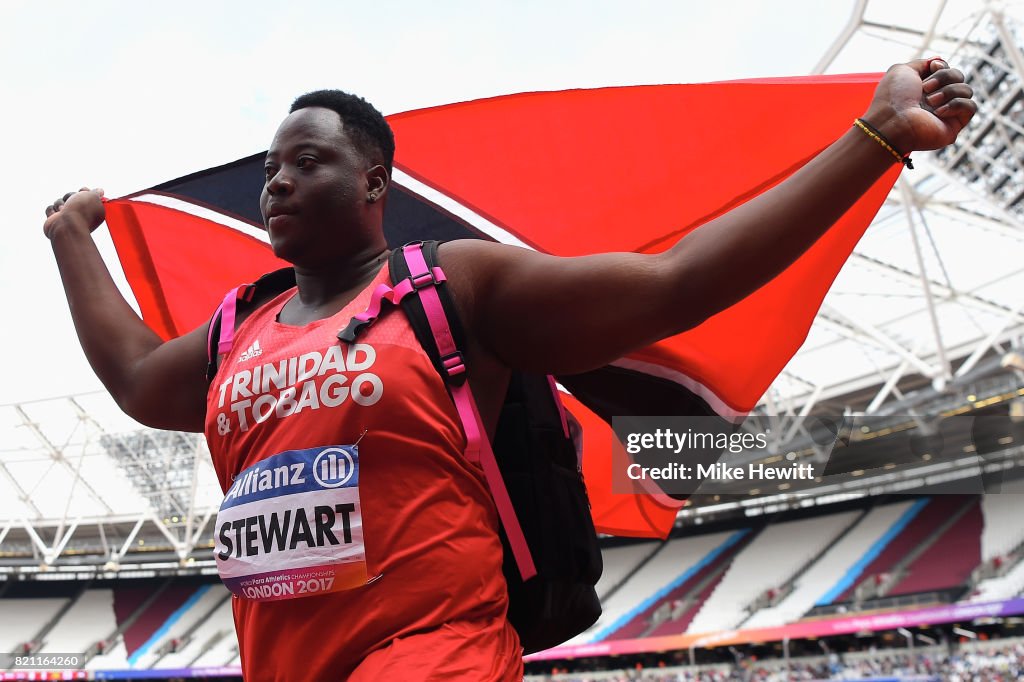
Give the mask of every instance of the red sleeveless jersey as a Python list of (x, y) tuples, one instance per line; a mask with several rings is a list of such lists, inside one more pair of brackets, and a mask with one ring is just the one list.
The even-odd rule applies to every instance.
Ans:
[[(232, 350), (222, 357), (207, 398), (206, 438), (226, 500), (247, 504), (224, 511), (215, 534), (222, 562), (263, 562), (259, 578), (240, 578), (243, 595), (233, 597), (235, 622), (245, 680), (509, 680), (522, 678), (521, 650), (515, 631), (506, 621), (507, 601), (496, 512), (481, 471), (464, 457), (465, 437), (450, 397), (401, 310), (390, 308), (351, 345), (338, 341), (337, 334), (354, 314), (365, 309), (375, 286), (389, 281), (385, 266), (372, 283), (337, 315), (299, 327), (277, 322), (279, 311), (296, 292), (293, 288), (257, 310), (237, 328)], [(344, 550), (352, 563), (344, 565), (345, 590), (314, 594), (329, 584), (310, 569), (296, 581), (294, 565), (320, 565), (337, 560), (330, 553)], [(285, 508), (287, 501), (307, 496), (320, 500), (306, 511)], [(345, 504), (321, 501), (345, 478)], [(358, 449), (357, 476), (352, 476), (354, 462), (337, 462)], [(279, 508), (266, 507), (273, 495)]]

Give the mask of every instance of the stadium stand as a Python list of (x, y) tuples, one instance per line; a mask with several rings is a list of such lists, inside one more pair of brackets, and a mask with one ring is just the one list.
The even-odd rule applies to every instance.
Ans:
[(238, 657), (239, 650), (234, 631), (233, 622), (229, 621), (227, 625), (227, 629), (220, 638), (212, 642), (202, 655), (190, 663), (190, 667), (204, 667), (225, 666)]
[(976, 590), (969, 600), (973, 602), (986, 602), (997, 601), (1014, 597), (1024, 593), (1024, 561), (1017, 561), (1004, 575), (984, 580), (977, 585)]
[(981, 552), (983, 562), (1008, 555), (1024, 542), (1024, 523), (1020, 522), (1021, 509), (1024, 508), (1024, 496), (1013, 494), (995, 494), (991, 495), (982, 495), (981, 506), (984, 518), (984, 524), (981, 536)]
[(666, 596), (664, 602), (670, 606), (658, 617), (657, 610), (651, 615), (655, 617), (652, 624), (656, 626), (647, 636), (654, 636), (683, 633), (690, 624), (704, 602), (717, 586), (736, 553), (743, 549), (753, 536), (751, 532), (740, 537), (729, 547), (707, 563), (678, 588)]
[(983, 520), (978, 498), (974, 497), (960, 503), (960, 508), (952, 507), (953, 512), (949, 519), (914, 552), (918, 555), (907, 565), (904, 577), (889, 591), (888, 595), (900, 595), (954, 588), (965, 583), (972, 571), (981, 561), (980, 539), (983, 525)]
[(222, 604), (230, 599), (230, 593), (221, 584), (207, 584), (194, 587), (191, 596), (155, 630), (148, 640), (132, 651), (130, 661), (136, 668), (152, 668), (166, 656), (185, 646), (191, 639), (192, 634), (202, 623), (207, 621)]
[(123, 669), (128, 667), (128, 654), (123, 637), (119, 636), (112, 641), (108, 640), (102, 642), (99, 646), (96, 653), (86, 662), (85, 667), (88, 670), (100, 670)]
[(719, 585), (706, 600), (688, 627), (686, 632), (708, 632), (735, 627), (747, 616), (747, 606), (760, 596), (784, 584), (799, 570), (826, 548), (852, 521), (851, 513), (840, 513), (773, 524), (764, 529), (731, 563)]
[[(231, 599), (226, 597), (204, 620), (200, 621), (190, 633), (180, 649), (170, 652), (158, 662), (161, 668), (180, 668), (192, 666), (199, 659), (211, 651), (218, 650), (226, 638), (232, 646), (237, 646), (234, 634)], [(223, 658), (217, 665), (223, 664), (229, 657), (225, 654)]]
[(936, 536), (955, 513), (965, 505), (962, 496), (941, 495), (920, 500), (908, 511), (909, 519), (900, 520), (901, 529), (865, 568), (859, 580), (834, 601), (847, 602), (858, 598), (862, 600), (884, 594), (894, 577), (898, 577), (901, 569), (909, 559), (917, 558), (912, 554)]
[(638, 667), (596, 672), (560, 672), (544, 675), (533, 674), (525, 676), (525, 682), (791, 682), (795, 680), (857, 680), (935, 682), (1006, 682), (1024, 678), (1024, 642), (1019, 637), (1000, 640), (963, 643), (952, 647), (940, 646), (919, 647), (911, 652), (906, 649), (876, 649), (826, 655), (793, 657), (789, 659), (748, 657), (737, 652), (737, 662), (693, 666), (661, 665), (657, 667)]
[(28, 654), (32, 648), (31, 643), (39, 641), (35, 638), (45, 626), (52, 621), (61, 609), (69, 603), (69, 599), (59, 598), (38, 598), (34, 599), (3, 599), (3, 616), (0, 620), (0, 651), (7, 652), (22, 651)]
[[(692, 564), (688, 565), (653, 595), (634, 609), (630, 620), (608, 635), (605, 639), (628, 639), (649, 636), (652, 630), (665, 620), (677, 617), (681, 620), (693, 612), (700, 602), (700, 596), (690, 594), (700, 589), (707, 582), (714, 582), (734, 555), (747, 541), (750, 534), (743, 530), (731, 534)], [(676, 555), (681, 555), (685, 552), (692, 552), (695, 543), (686, 543), (677, 539), (667, 550), (662, 565), (669, 569)], [(707, 536), (707, 542), (717, 541), (718, 536)], [(686, 608), (692, 603), (693, 608)], [(681, 560), (680, 565), (686, 564)]]
[(876, 507), (859, 516), (855, 523), (816, 561), (804, 572), (795, 579), (792, 590), (779, 601), (756, 612), (743, 626), (751, 628), (774, 626), (797, 620), (817, 603), (832, 601), (830, 596), (852, 582), (863, 568), (864, 559), (886, 533), (911, 506), (912, 502), (901, 502)]
[[(115, 591), (115, 607), (126, 648), (129, 652), (133, 653), (146, 643), (169, 618), (182, 607), (197, 590), (196, 585), (180, 580), (173, 580), (161, 585), (155, 593), (147, 593), (144, 587), (132, 588), (136, 592), (142, 592), (144, 597), (135, 609), (129, 610), (129, 606), (126, 602), (129, 595), (120, 589)], [(139, 595), (131, 595), (137, 600)]]
[(95, 646), (105, 635), (116, 630), (117, 626), (113, 606), (113, 589), (88, 589), (83, 591), (78, 598), (44, 638), (41, 652), (87, 652), (93, 650)]
[(661, 682), (717, 682), (730, 680), (731, 671), (729, 665), (707, 665), (690, 667), (673, 667), (650, 671), (613, 670), (601, 672), (555, 674), (550, 676), (528, 675), (524, 678), (524, 682)]
[(647, 557), (602, 604), (603, 612), (598, 621), (587, 631), (573, 639), (570, 643), (603, 640), (624, 627), (686, 578), (688, 573), (703, 560), (709, 560), (719, 548), (734, 540), (735, 533), (712, 533), (685, 538), (674, 539), (659, 545), (656, 551)]
[(634, 571), (657, 551), (661, 543), (655, 542), (642, 542), (621, 546), (604, 548), (602, 551), (603, 569), (602, 575), (596, 587), (599, 597), (603, 600), (611, 594)]

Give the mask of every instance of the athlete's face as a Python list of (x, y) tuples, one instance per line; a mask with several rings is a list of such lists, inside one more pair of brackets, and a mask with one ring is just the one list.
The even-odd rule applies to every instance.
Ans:
[(362, 248), (366, 232), (369, 184), (375, 180), (369, 172), (372, 166), (354, 146), (344, 131), (339, 114), (326, 108), (312, 107), (299, 110), (289, 115), (280, 126), (269, 149), (266, 161), (266, 180), (261, 197), (261, 209), (275, 255), (298, 265), (328, 263)]

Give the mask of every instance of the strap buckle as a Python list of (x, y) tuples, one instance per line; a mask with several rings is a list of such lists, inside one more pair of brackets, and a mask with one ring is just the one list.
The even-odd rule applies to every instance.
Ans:
[(408, 278), (414, 292), (424, 288), (432, 286), (437, 286), (444, 280), (438, 279), (433, 269), (428, 269), (427, 271), (418, 275), (414, 275), (410, 274)]
[(450, 378), (454, 378), (464, 374), (466, 370), (463, 354), (459, 351), (455, 352), (441, 358), (441, 364), (447, 374)]
[(251, 303), (255, 295), (258, 286), (254, 283), (250, 283), (238, 288), (236, 296), (238, 300), (243, 301), (247, 303)]
[(376, 318), (364, 320), (354, 316), (350, 320), (346, 326), (338, 332), (336, 336), (339, 340), (349, 344), (355, 343), (358, 336), (364, 328), (373, 322)]

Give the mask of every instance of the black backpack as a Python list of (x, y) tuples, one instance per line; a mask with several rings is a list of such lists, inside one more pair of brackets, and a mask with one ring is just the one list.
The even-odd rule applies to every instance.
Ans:
[[(513, 513), (510, 524), (502, 514), (503, 570), (509, 593), (509, 621), (516, 628), (526, 654), (556, 646), (590, 627), (602, 612), (595, 588), (602, 571), (602, 559), (585, 489), (579, 457), (580, 426), (561, 405), (551, 377), (513, 371), (491, 448), (501, 475), (487, 478), (500, 512), (506, 489)], [(437, 262), (437, 242), (415, 242), (392, 252), (388, 267), (396, 295), (418, 339), (453, 396), (466, 384), (462, 355), (464, 333)], [(294, 285), (294, 271), (285, 268), (230, 292), (210, 323), (208, 379), (216, 374), (217, 354), (227, 352), (233, 335), (235, 306), (260, 304)], [(442, 334), (443, 343), (453, 342), (442, 355), (422, 300), (426, 290), (435, 291), (450, 335)], [(376, 317), (360, 314), (337, 334), (340, 340), (351, 344)], [(515, 553), (508, 536), (524, 538), (536, 574), (524, 580), (524, 563)], [(420, 264), (422, 272), (410, 273), (410, 262)]]

